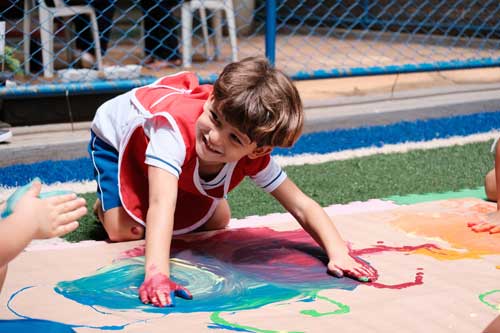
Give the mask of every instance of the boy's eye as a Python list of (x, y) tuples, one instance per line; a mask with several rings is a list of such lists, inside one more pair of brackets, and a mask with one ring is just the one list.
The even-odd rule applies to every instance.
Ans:
[(216, 113), (212, 111), (210, 113), (212, 118), (214, 121), (218, 121), (218, 117)]
[(242, 143), (241, 141), (235, 134), (231, 134), (231, 139), (235, 142), (240, 145), (242, 145)]

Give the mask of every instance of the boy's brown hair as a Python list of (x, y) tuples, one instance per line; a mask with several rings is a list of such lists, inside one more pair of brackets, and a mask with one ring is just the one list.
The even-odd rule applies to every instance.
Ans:
[(237, 62), (231, 63), (226, 66), (215, 83), (213, 92), (214, 98), (214, 107), (221, 112), (227, 122), (246, 135), (259, 146), (271, 146), (290, 147), (296, 142), (302, 132), (304, 117), (302, 103), (298, 92), (292, 81), (282, 72), (272, 67), (266, 59), (261, 57), (250, 57)]

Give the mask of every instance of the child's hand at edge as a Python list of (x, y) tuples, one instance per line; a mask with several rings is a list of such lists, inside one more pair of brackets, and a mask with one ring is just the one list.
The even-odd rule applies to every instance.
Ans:
[(74, 193), (55, 196), (43, 199), (38, 198), (42, 184), (38, 181), (34, 181), (30, 188), (19, 200), (15, 205), (13, 211), (13, 215), (17, 216), (22, 221), (33, 224), (33, 238), (38, 239), (44, 239), (62, 236), (76, 229), (80, 224), (76, 221), (87, 213), (86, 203), (83, 198), (78, 198)]
[(158, 307), (163, 307), (167, 306), (170, 307), (175, 306), (175, 296), (187, 299), (192, 299), (191, 293), (184, 287), (174, 282), (166, 275), (162, 273), (157, 272), (152, 274), (152, 276), (146, 277), (139, 289), (139, 295), (140, 299), (145, 305), (150, 303)]
[(475, 232), (488, 232), (491, 234), (500, 233), (500, 211), (498, 211), (487, 214), (485, 219), (477, 221), (471, 222), (467, 224), (470, 229)]
[(328, 272), (336, 277), (340, 278), (346, 276), (353, 278), (362, 282), (371, 282), (375, 281), (379, 277), (375, 269), (363, 261), (350, 255), (349, 252), (345, 254), (339, 255), (331, 258), (328, 264)]

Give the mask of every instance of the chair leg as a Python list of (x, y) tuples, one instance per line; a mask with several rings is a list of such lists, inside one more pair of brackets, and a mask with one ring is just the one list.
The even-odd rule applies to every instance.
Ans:
[(219, 59), (220, 58), (222, 43), (222, 24), (221, 11), (218, 9), (214, 9), (214, 20), (215, 40), (215, 59)]
[(30, 53), (31, 33), (31, 12), (33, 8), (31, 1), (33, 0), (24, 0), (24, 8), (23, 31), (23, 44), (24, 66), (24, 70), (26, 75), (30, 75), (30, 61), (31, 57)]
[(202, 27), (202, 31), (204, 39), (205, 47), (205, 56), (208, 60), (211, 54), (211, 50), (208, 33), (208, 25), (206, 11), (205, 6), (204, 8), (203, 6), (199, 8), (200, 19)]
[[(72, 62), (73, 56), (72, 48), (70, 44), (71, 42), (72, 35), (70, 29), (66, 28), (64, 29), (65, 39), (66, 58), (67, 60), (65, 61), (69, 64)], [(66, 25), (69, 24), (65, 22), (64, 24)]]
[(229, 35), (230, 39), (230, 43), (232, 51), (232, 61), (237, 61), (238, 59), (237, 41), (236, 32), (236, 28), (234, 10), (232, 5), (232, 1), (228, 1), (227, 3), (226, 1), (224, 8), (228, 25)]
[(181, 11), (182, 31), (182, 35), (183, 53), (182, 51), (183, 65), (185, 67), (191, 67), (192, 63), (191, 64), (192, 56), (192, 44), (191, 46), (192, 40), (192, 14), (189, 2), (182, 4)]
[(54, 31), (53, 26), (53, 18), (50, 14), (48, 10), (42, 6), (40, 6), (39, 13), (41, 30), (40, 31), (41, 36), (42, 56), (44, 71), (44, 76), (48, 78), (52, 78), (54, 74), (54, 60), (53, 35)]
[(92, 33), (94, 41), (95, 59), (96, 57), (98, 71), (103, 69), (102, 57), (100, 41), (99, 36), (99, 32), (95, 13), (91, 11), (90, 16), (90, 18)]

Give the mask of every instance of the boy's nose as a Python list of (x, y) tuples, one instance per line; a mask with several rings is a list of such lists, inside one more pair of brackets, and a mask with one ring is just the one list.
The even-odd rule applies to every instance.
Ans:
[(211, 130), (209, 134), (209, 143), (214, 145), (218, 145), (220, 144), (221, 136), (220, 132), (216, 130)]

